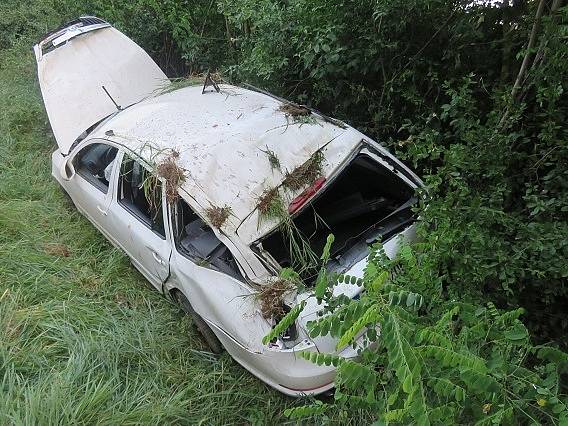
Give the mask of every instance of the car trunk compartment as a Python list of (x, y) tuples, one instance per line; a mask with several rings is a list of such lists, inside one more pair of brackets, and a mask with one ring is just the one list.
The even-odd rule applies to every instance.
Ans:
[[(336, 258), (363, 241), (367, 247), (369, 238), (376, 240), (397, 229), (397, 225), (407, 224), (412, 217), (410, 208), (413, 203), (414, 188), (405, 182), (399, 175), (383, 165), (366, 153), (359, 153), (310, 203), (304, 206), (292, 219), (296, 230), (295, 234), (308, 242), (312, 251), (319, 257), (329, 234), (333, 234), (335, 238), (331, 253), (331, 258)], [(269, 235), (260, 240), (263, 250), (267, 252), (283, 267), (293, 267), (297, 269), (303, 269), (296, 259), (291, 258), (289, 235), (279, 227)], [(308, 282), (313, 279), (320, 265), (312, 265), (304, 276)]]

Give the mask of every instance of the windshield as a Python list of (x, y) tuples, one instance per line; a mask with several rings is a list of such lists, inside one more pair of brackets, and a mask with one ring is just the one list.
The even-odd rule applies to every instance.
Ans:
[(351, 162), (318, 197), (293, 218), (291, 226), (280, 226), (277, 230), (260, 240), (263, 249), (282, 267), (291, 267), (300, 272), (307, 281), (312, 280), (319, 269), (319, 258), (329, 234), (334, 234), (335, 240), (332, 249), (332, 258), (340, 256), (361, 240), (375, 240), (383, 238), (399, 225), (407, 223), (412, 214), (410, 208), (413, 203), (414, 189), (405, 182), (394, 172), (383, 166), (369, 155), (360, 153)]

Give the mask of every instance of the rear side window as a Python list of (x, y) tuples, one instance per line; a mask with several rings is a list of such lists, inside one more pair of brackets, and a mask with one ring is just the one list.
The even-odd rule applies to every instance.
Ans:
[(174, 238), (177, 251), (199, 265), (212, 268), (227, 274), (239, 280), (244, 281), (237, 264), (231, 253), (228, 249), (217, 237), (209, 225), (202, 220), (183, 199), (179, 198), (174, 206), (172, 222), (174, 230)]
[(110, 178), (117, 152), (117, 148), (103, 143), (95, 143), (86, 146), (77, 154), (73, 162), (76, 172), (99, 190), (106, 194), (108, 190)]
[(125, 154), (121, 165), (120, 172), (117, 198), (117, 202), (162, 238), (165, 239), (164, 222), (162, 203), (162, 187), (161, 182), (137, 161)]

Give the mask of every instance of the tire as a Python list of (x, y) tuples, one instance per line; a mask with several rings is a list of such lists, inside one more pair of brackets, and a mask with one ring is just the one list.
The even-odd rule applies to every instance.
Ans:
[(208, 345), (212, 353), (219, 354), (223, 352), (223, 346), (217, 337), (202, 317), (197, 314), (191, 305), (189, 301), (181, 291), (177, 290), (174, 293), (174, 297), (180, 305), (183, 311), (190, 315), (194, 324)]

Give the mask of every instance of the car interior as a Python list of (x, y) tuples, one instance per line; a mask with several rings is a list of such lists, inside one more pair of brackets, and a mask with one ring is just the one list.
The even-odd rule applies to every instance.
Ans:
[(201, 266), (206, 266), (211, 265), (216, 269), (229, 275), (239, 280), (243, 280), (235, 260), (228, 248), (217, 238), (211, 227), (204, 222), (191, 208), (183, 199), (179, 198), (174, 209), (174, 218), (173, 222), (175, 235), (175, 242), (177, 250), (182, 254)]
[(161, 237), (165, 239), (164, 222), (162, 204), (162, 189), (161, 182), (154, 176), (142, 165), (125, 154), (121, 165), (117, 199), (119, 203)]
[(74, 165), (76, 172), (100, 190), (106, 194), (108, 190), (110, 177), (112, 170), (113, 162), (117, 155), (118, 149), (109, 145), (101, 143), (94, 143), (87, 146), (80, 151), (75, 158)]

